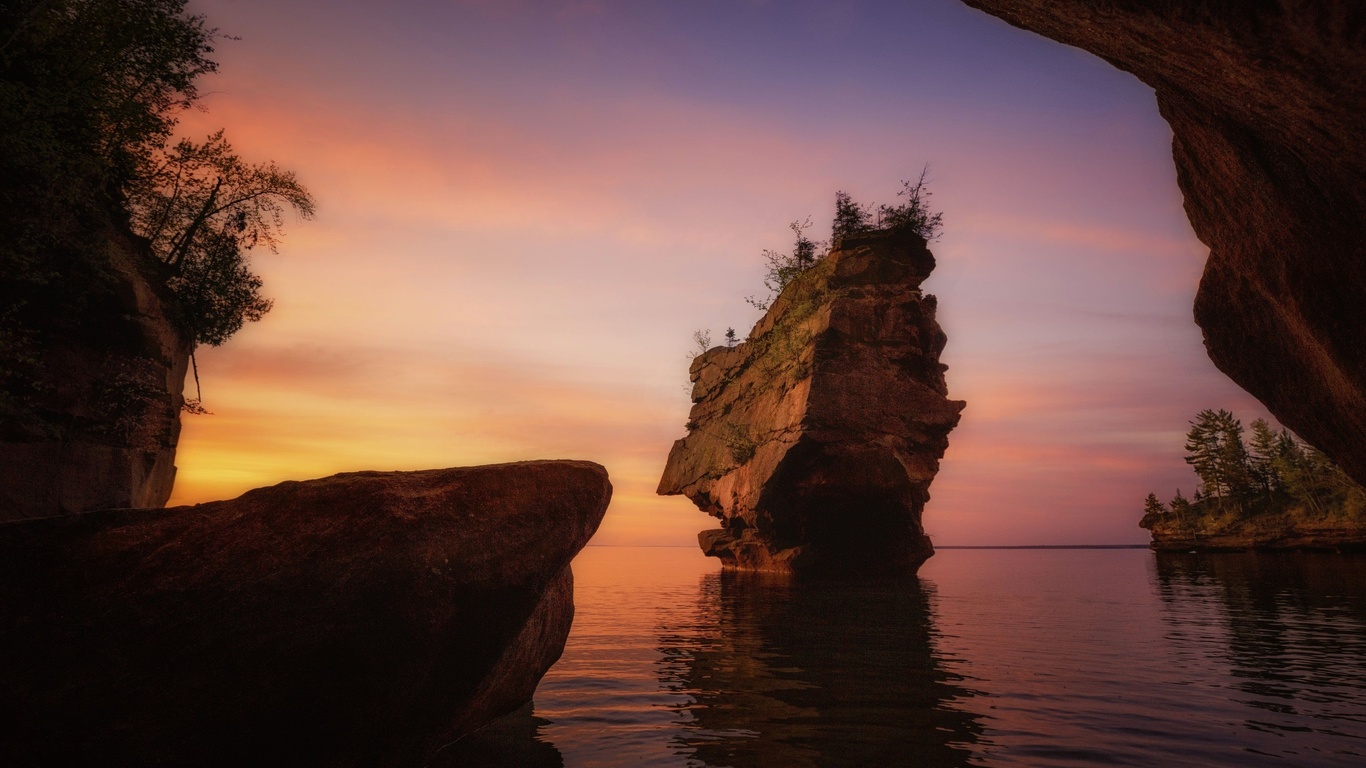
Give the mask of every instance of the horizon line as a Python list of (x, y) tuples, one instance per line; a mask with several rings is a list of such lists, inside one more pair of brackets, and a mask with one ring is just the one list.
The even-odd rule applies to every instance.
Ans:
[[(958, 549), (1150, 549), (1150, 544), (1038, 544), (1034, 545), (936, 545), (935, 550)], [(628, 548), (632, 547), (647, 548), (675, 548), (700, 549), (695, 545), (676, 544), (672, 545), (662, 544), (603, 544), (590, 542), (584, 547), (619, 548)]]

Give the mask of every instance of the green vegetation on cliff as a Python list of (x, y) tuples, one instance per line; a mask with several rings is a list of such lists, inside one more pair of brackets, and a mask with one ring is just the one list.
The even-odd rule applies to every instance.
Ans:
[(1268, 523), (1326, 525), (1366, 523), (1366, 491), (1319, 451), (1297, 439), (1286, 430), (1274, 431), (1264, 419), (1252, 422), (1250, 442), (1245, 441), (1243, 424), (1230, 411), (1205, 409), (1196, 416), (1186, 437), (1185, 457), (1200, 481), (1192, 498), (1186, 499), (1179, 490), (1167, 505), (1151, 492), (1145, 501), (1145, 513), (1140, 525), (1159, 535), (1221, 535), (1250, 533)]
[[(766, 249), (762, 253), (767, 266), (764, 278), (765, 298), (745, 297), (748, 304), (773, 316), (771, 323), (762, 320), (746, 342), (753, 352), (751, 364), (758, 365), (773, 382), (801, 380), (811, 373), (813, 361), (802, 357), (812, 338), (806, 322), (826, 301), (829, 274), (820, 269), (830, 253), (841, 248), (846, 241), (862, 237), (911, 234), (927, 242), (937, 239), (942, 229), (942, 214), (929, 208), (928, 168), (926, 164), (915, 181), (903, 181), (897, 205), (858, 204), (845, 191), (837, 191), (829, 241), (813, 241), (806, 234), (812, 225), (810, 217), (789, 224), (795, 238), (790, 254)], [(692, 336), (697, 349), (689, 354), (690, 359), (708, 352), (712, 343), (709, 329), (698, 329)], [(725, 337), (726, 348), (734, 348), (739, 341), (733, 328), (728, 328)], [(769, 312), (781, 298), (781, 311)]]
[(806, 236), (806, 230), (812, 226), (810, 218), (793, 222), (788, 226), (796, 236), (791, 254), (765, 249), (763, 254), (767, 267), (763, 283), (769, 294), (765, 298), (747, 297), (747, 303), (765, 312), (785, 287), (816, 265), (822, 258), (822, 253), (841, 247), (845, 239), (868, 235), (876, 231), (909, 232), (929, 242), (936, 240), (942, 231), (942, 213), (931, 211), (929, 206), (928, 169), (927, 164), (914, 182), (902, 180), (901, 202), (895, 205), (860, 204), (853, 201), (850, 195), (842, 190), (836, 192), (835, 211), (831, 227), (831, 239), (827, 242), (814, 241)]

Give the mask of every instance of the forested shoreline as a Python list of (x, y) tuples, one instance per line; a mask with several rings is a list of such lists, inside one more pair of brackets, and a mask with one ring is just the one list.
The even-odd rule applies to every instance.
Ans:
[(1366, 491), (1318, 450), (1283, 429), (1275, 431), (1265, 419), (1252, 421), (1249, 440), (1241, 422), (1231, 411), (1206, 409), (1197, 414), (1185, 439), (1185, 461), (1190, 464), (1200, 482), (1190, 498), (1179, 491), (1165, 504), (1154, 492), (1147, 495), (1141, 526), (1154, 531), (1154, 536), (1180, 531), (1217, 535), (1269, 522), (1304, 523), (1320, 526), (1366, 522)]

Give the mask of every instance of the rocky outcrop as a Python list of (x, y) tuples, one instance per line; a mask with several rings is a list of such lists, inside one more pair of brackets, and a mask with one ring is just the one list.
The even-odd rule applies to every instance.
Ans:
[(522, 705), (561, 652), (573, 616), (571, 560), (597, 529), (612, 490), (603, 467), (586, 462), (548, 461), (416, 472), (360, 472), (254, 490), (234, 500), (171, 509), (106, 511), (0, 525), (0, 730), (7, 765), (240, 765), (415, 766), (430, 758), (441, 746)]
[(1366, 519), (1349, 513), (1314, 515), (1299, 510), (1292, 514), (1267, 513), (1244, 517), (1227, 516), (1214, 519), (1202, 517), (1183, 518), (1173, 514), (1145, 516), (1139, 525), (1152, 533), (1151, 549), (1161, 552), (1207, 552), (1252, 550), (1333, 551), (1366, 552)]
[(963, 0), (1013, 24), (1094, 53), (1155, 88), (1158, 106), (1173, 131), (1173, 154), (1191, 226), (1210, 251), (1195, 303), (1195, 316), (1214, 364), (1267, 406), (1279, 421), (1325, 452), (1358, 482), (1366, 483), (1366, 301), (1366, 63), (1366, 4), (1353, 0), (1247, 2), (1188, 0), (1154, 3), (1125, 0)]
[(0, 332), (0, 509), (0, 521), (50, 516), (114, 507), (160, 507), (169, 499), (176, 472), (174, 457), (180, 430), (179, 416), (192, 339), (174, 320), (171, 295), (144, 243), (111, 227), (104, 236), (93, 238), (91, 249), (104, 248), (98, 267), (82, 277), (78, 291), (46, 298), (33, 295), (17, 302), (21, 315), (33, 302), (66, 302), (60, 313), (44, 303), (45, 313), (22, 344)]
[(936, 300), (918, 289), (935, 265), (924, 241), (915, 235), (879, 232), (846, 242), (784, 288), (743, 344), (708, 351), (694, 359), (690, 373), (694, 385), (688, 435), (674, 443), (657, 492), (683, 495), (722, 522), (722, 528), (698, 535), (703, 550), (730, 568), (799, 572), (868, 570), (914, 571), (934, 551), (920, 523), (930, 484), (964, 403), (947, 399), (943, 365), (937, 361), (947, 339), (935, 320)]

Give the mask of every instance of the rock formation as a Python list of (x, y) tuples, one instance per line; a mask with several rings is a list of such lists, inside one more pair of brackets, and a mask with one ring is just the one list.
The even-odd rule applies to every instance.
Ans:
[(586, 462), (548, 461), (416, 472), (363, 472), (254, 490), (234, 500), (162, 510), (120, 510), (0, 524), (0, 734), (7, 765), (256, 765), (411, 766), (424, 764), (441, 746), (522, 705), (561, 651), (573, 616), (571, 560), (597, 529), (612, 490), (603, 467)]
[(170, 495), (176, 471), (174, 461), (183, 389), (192, 341), (173, 319), (173, 300), (143, 242), (110, 226), (91, 246), (104, 249), (90, 275), (83, 275), (78, 288), (67, 288), (55, 296), (28, 295), (17, 303), (21, 312), (38, 303), (44, 312), (26, 346), (16, 346), (0, 331), (0, 521), (65, 514), (103, 508), (163, 506)]
[(936, 300), (918, 289), (935, 264), (921, 237), (884, 231), (850, 240), (790, 283), (741, 345), (710, 349), (694, 360), (690, 371), (693, 387), (689, 434), (674, 443), (657, 492), (684, 495), (722, 522), (722, 528), (699, 534), (702, 549), (731, 568), (801, 572), (866, 570), (913, 571), (934, 552), (920, 522), (928, 490), (964, 402), (947, 400), (943, 365), (937, 361), (947, 339), (935, 320)]
[(1325, 452), (1358, 482), (1366, 483), (1366, 219), (1366, 5), (1356, 0), (1250, 2), (1187, 0), (1150, 4), (1128, 0), (963, 0), (1013, 24), (1094, 53), (1155, 88), (1159, 110), (1173, 130), (1173, 155), (1191, 226), (1210, 251), (1195, 303), (1195, 316), (1214, 364), (1267, 406), (1279, 421)]
[(1204, 518), (1184, 519), (1176, 514), (1144, 516), (1139, 525), (1152, 533), (1151, 549), (1161, 552), (1276, 550), (1366, 551), (1366, 520), (1359, 514), (1333, 514), (1309, 515), (1301, 511), (1296, 514), (1264, 514), (1247, 517), (1226, 516), (1214, 519)]

